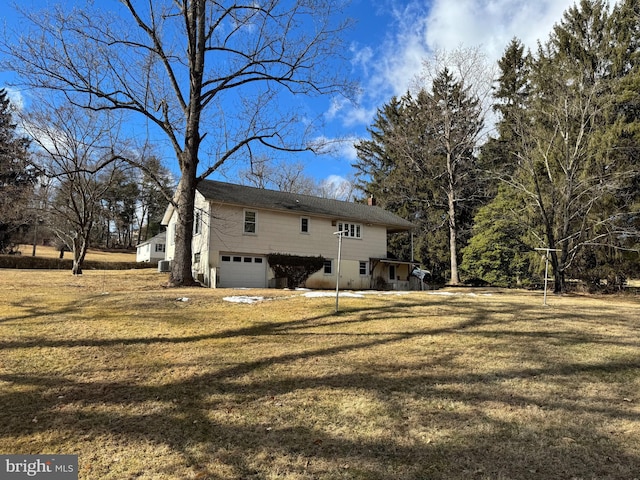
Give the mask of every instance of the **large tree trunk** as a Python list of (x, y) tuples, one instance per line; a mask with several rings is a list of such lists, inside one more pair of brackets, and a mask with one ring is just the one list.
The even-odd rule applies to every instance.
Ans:
[(455, 202), (455, 192), (451, 189), (448, 193), (449, 232), (450, 254), (450, 258), (451, 276), (449, 284), (452, 285), (458, 285), (460, 282), (459, 277), (457, 257), (457, 228)]
[(189, 101), (186, 110), (186, 128), (184, 149), (179, 155), (181, 178), (175, 200), (177, 216), (174, 258), (169, 281), (170, 286), (192, 286), (197, 284), (193, 278), (192, 267), (192, 245), (195, 199), (197, 180), (198, 155), (201, 139), (199, 132), (200, 119), (203, 106), (201, 102), (206, 45), (205, 22), (206, 9), (204, 0), (192, 2), (187, 8), (186, 16), (188, 33), (190, 33), (188, 51), (190, 80)]
[(447, 192), (448, 208), (449, 242), (451, 275), (449, 285), (457, 285), (460, 283), (458, 270), (457, 253), (457, 229), (456, 206), (456, 161), (452, 153), (453, 147), (450, 140), (451, 130), (450, 124), (446, 122), (446, 131), (447, 166), (448, 180)]
[(191, 176), (184, 172), (179, 183), (176, 198), (175, 197), (177, 218), (175, 233), (175, 249), (169, 281), (169, 286), (191, 286), (196, 284), (193, 278), (192, 269), (192, 246), (195, 192), (196, 184), (195, 172)]
[(73, 254), (72, 275), (82, 275), (83, 271), (82, 270), (83, 263), (88, 249), (88, 243), (85, 239), (78, 237), (73, 239), (72, 249), (73, 247)]
[(551, 252), (551, 262), (553, 270), (554, 280), (554, 293), (559, 294), (563, 293), (565, 289), (565, 278), (563, 268), (556, 252)]

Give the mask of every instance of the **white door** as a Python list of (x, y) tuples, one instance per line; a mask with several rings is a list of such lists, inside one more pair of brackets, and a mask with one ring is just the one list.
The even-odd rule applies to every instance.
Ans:
[(265, 257), (247, 255), (231, 254), (225, 254), (220, 256), (219, 269), (219, 282), (218, 286), (222, 288), (267, 288), (267, 262)]

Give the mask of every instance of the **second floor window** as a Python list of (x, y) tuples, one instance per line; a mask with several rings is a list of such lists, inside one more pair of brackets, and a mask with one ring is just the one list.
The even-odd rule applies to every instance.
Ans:
[(360, 224), (348, 223), (339, 222), (338, 225), (338, 231), (344, 232), (342, 237), (357, 238), (362, 238), (362, 228)]
[(244, 233), (255, 234), (257, 231), (256, 227), (257, 223), (257, 212), (253, 211), (244, 211)]
[(201, 225), (202, 221), (202, 216), (201, 211), (196, 211), (194, 214), (194, 234), (200, 234), (202, 229)]
[(301, 220), (300, 229), (301, 227), (301, 233), (309, 233), (309, 218), (305, 217), (302, 217)]

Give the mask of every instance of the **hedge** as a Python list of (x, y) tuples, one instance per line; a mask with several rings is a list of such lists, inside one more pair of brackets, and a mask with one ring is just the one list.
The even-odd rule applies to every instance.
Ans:
[[(71, 271), (73, 263), (72, 259), (62, 259), (15, 255), (0, 255), (0, 268), (31, 269), (67, 270)], [(121, 270), (134, 269), (157, 268), (157, 263), (125, 262), (105, 262), (85, 260), (82, 266), (83, 270)]]

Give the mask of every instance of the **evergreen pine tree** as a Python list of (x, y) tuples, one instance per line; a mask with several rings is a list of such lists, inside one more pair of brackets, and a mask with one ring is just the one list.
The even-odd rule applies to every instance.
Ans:
[(0, 89), (0, 252), (12, 251), (14, 241), (21, 230), (26, 229), (34, 220), (30, 214), (29, 209), (30, 200), (37, 177), (37, 171), (31, 163), (28, 152), (29, 140), (18, 135), (12, 115), (12, 106), (6, 90)]

